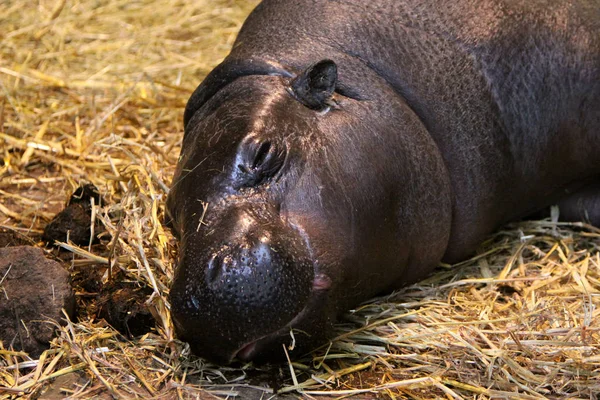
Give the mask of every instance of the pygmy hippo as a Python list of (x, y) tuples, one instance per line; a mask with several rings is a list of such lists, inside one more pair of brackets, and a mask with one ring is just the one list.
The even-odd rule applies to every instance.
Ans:
[(296, 343), (291, 355), (302, 354), (325, 340), (337, 315), (367, 298), (422, 279), (441, 261), (453, 263), (469, 256), (483, 239), (501, 225), (557, 203), (563, 220), (585, 220), (600, 227), (600, 3), (595, 0), (265, 0), (249, 15), (228, 57), (199, 85), (187, 103), (184, 116), (185, 131), (181, 153), (167, 202), (167, 217), (179, 242), (179, 260), (170, 294), (171, 310), (176, 332), (199, 355), (221, 362), (277, 357), (283, 353), (282, 344)]

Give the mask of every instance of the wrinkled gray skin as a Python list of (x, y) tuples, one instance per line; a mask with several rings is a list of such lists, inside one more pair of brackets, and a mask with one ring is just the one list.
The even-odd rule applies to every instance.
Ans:
[[(290, 354), (300, 354), (326, 339), (337, 314), (374, 295), (411, 283), (427, 275), (440, 261), (455, 262), (469, 256), (486, 235), (506, 223), (559, 202), (563, 220), (586, 219), (600, 226), (600, 5), (598, 1), (476, 0), (265, 0), (247, 19), (229, 56), (198, 88), (187, 104), (182, 152), (167, 203), (170, 222), (180, 242), (179, 262), (170, 296), (174, 323), (179, 336), (190, 343), (196, 354), (225, 363), (235, 359), (274, 358), (283, 354), (281, 343), (290, 344), (290, 327), (294, 328), (296, 349)], [(334, 60), (321, 77), (322, 91), (311, 100), (294, 78), (308, 74), (310, 66), (324, 59)]]

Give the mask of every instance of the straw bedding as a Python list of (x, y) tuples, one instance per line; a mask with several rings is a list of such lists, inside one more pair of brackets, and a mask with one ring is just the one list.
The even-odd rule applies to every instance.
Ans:
[(165, 198), (181, 143), (183, 106), (200, 79), (226, 55), (244, 18), (257, 2), (225, 0), (89, 0), (41, 0), (37, 2), (5, 0), (0, 8), (0, 227), (18, 231), (38, 241), (44, 226), (62, 208), (73, 190), (83, 183), (94, 183), (107, 201), (95, 207), (94, 217), (108, 232), (101, 244), (80, 247), (64, 242), (60, 253), (74, 275), (95, 273), (103, 286), (118, 280), (147, 291), (143, 302), (155, 318), (155, 327), (146, 334), (128, 340), (95, 315), (95, 295), (78, 287), (79, 318), (68, 321), (50, 347), (38, 360), (0, 346), (0, 398), (233, 398), (270, 398), (275, 387), (283, 398), (330, 396), (337, 398), (450, 399), (470, 398), (545, 399), (597, 399), (600, 392), (600, 230), (583, 224), (562, 224), (551, 221), (525, 222), (507, 227), (482, 245), (477, 256), (457, 266), (442, 265), (431, 278), (386, 297), (376, 299), (348, 313), (338, 326), (339, 336), (330, 345), (295, 362), (277, 366), (237, 365), (219, 368), (191, 355), (187, 346), (174, 338), (168, 311), (168, 287), (173, 273), (175, 242), (161, 222)]

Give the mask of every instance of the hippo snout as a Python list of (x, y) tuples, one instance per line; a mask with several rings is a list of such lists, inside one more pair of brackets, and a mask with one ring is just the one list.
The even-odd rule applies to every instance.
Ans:
[[(281, 224), (271, 224), (264, 226), (253, 222), (251, 228), (234, 226), (227, 229), (231, 234), (227, 235), (219, 234), (221, 228), (207, 236), (200, 232), (196, 232), (187, 238), (180, 249), (180, 260), (170, 294), (172, 316), (178, 336), (189, 343), (195, 353), (220, 362), (231, 362), (236, 356), (249, 359), (251, 344), (287, 327), (290, 323), (307, 305), (314, 283), (314, 267), (303, 241), (297, 233)], [(206, 238), (229, 237), (211, 245)]]

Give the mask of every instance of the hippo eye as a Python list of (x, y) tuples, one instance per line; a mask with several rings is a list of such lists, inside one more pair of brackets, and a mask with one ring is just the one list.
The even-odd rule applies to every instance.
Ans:
[(257, 152), (256, 153), (252, 166), (253, 169), (256, 169), (262, 165), (269, 154), (269, 150), (271, 149), (271, 143), (268, 141), (264, 141), (260, 146)]
[(236, 180), (239, 187), (247, 187), (259, 185), (269, 178), (275, 176), (282, 166), (285, 158), (286, 150), (268, 141), (261, 142), (253, 141), (242, 146), (238, 160), (240, 161), (237, 166), (239, 172)]

